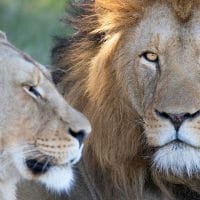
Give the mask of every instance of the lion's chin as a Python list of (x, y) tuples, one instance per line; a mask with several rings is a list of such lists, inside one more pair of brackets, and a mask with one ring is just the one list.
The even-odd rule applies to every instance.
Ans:
[(192, 177), (195, 173), (195, 175), (200, 173), (200, 150), (196, 148), (194, 148), (186, 144), (182, 143), (171, 143), (169, 144), (164, 146), (158, 149), (154, 154), (152, 158), (152, 169), (160, 172), (166, 175), (170, 175), (169, 174), (180, 177)]

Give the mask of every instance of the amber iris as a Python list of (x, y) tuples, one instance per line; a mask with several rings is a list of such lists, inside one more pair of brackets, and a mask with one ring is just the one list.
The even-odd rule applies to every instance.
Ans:
[(155, 53), (149, 52), (147, 52), (143, 54), (144, 58), (149, 61), (152, 62), (157, 62), (158, 60), (158, 55)]

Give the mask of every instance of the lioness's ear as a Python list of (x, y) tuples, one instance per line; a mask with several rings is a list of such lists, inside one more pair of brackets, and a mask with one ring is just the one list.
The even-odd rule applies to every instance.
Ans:
[(50, 72), (52, 76), (53, 82), (56, 84), (60, 83), (62, 79), (66, 73), (65, 70), (62, 69), (57, 67), (51, 67), (53, 66), (49, 67), (48, 68), (48, 69)]
[(6, 34), (4, 32), (0, 31), (0, 39), (8, 40), (7, 39)]

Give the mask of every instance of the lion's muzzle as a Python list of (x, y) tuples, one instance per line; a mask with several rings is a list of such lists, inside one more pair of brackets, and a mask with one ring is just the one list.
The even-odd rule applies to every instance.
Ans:
[[(163, 145), (176, 141), (180, 142), (196, 147), (196, 145), (189, 139), (185, 135), (184, 126), (187, 125), (188, 122), (192, 122), (196, 120), (200, 114), (200, 113), (199, 109), (197, 112), (191, 113), (181, 113), (177, 114), (164, 112), (161, 112), (157, 110), (155, 110), (156, 115), (162, 120), (167, 121), (173, 126), (174, 130), (175, 131), (171, 132), (172, 136), (169, 139), (171, 140), (166, 140), (166, 144)], [(186, 134), (188, 135), (191, 133), (189, 132)], [(161, 146), (163, 146), (162, 144)]]

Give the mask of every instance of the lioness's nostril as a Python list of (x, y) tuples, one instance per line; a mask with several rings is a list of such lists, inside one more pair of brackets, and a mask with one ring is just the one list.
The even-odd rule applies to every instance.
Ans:
[(86, 136), (86, 134), (84, 130), (81, 130), (77, 132), (73, 131), (70, 127), (69, 130), (68, 130), (71, 136), (72, 136), (78, 140), (80, 145), (82, 144)]

